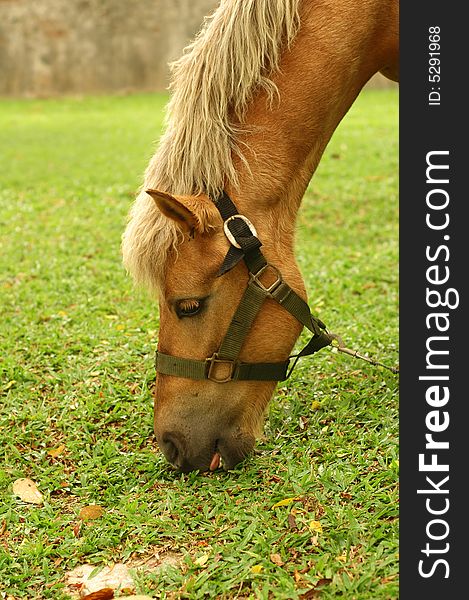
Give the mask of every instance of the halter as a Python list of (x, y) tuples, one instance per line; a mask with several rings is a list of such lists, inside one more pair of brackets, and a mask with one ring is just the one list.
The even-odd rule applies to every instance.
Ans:
[[(260, 250), (261, 244), (254, 226), (244, 215), (239, 214), (236, 207), (224, 191), (214, 203), (219, 211), (224, 223), (224, 232), (230, 242), (230, 248), (218, 273), (220, 277), (235, 266), (240, 260), (244, 260), (249, 272), (248, 284), (217, 352), (203, 360), (177, 357), (156, 351), (156, 371), (162, 374), (198, 380), (208, 380), (220, 383), (243, 380), (264, 381), (282, 381), (289, 377), (300, 357), (313, 354), (322, 348), (331, 344), (337, 337), (328, 332), (321, 320), (312, 315), (307, 303), (283, 280), (280, 271), (274, 266), (269, 264)], [(244, 341), (263, 303), (268, 298), (276, 301), (313, 334), (307, 345), (296, 355), (290, 356), (286, 361), (271, 363), (245, 363), (238, 360)], [(290, 360), (295, 359), (291, 367)]]

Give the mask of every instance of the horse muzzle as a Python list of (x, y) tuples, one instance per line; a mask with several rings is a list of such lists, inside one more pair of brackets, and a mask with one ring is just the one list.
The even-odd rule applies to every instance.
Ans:
[(221, 468), (228, 470), (232, 469), (246, 458), (253, 448), (255, 443), (254, 436), (237, 432), (230, 432), (222, 437), (194, 435), (190, 433), (186, 434), (179, 431), (164, 431), (161, 435), (157, 435), (157, 440), (162, 451), (168, 461), (178, 470), (185, 473), (197, 470), (202, 472), (211, 471)]

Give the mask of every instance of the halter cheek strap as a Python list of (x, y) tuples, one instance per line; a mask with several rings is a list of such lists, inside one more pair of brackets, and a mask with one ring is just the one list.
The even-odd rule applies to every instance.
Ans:
[[(156, 371), (162, 374), (198, 380), (209, 380), (220, 383), (236, 380), (281, 381), (289, 377), (299, 358), (312, 354), (333, 343), (335, 336), (327, 332), (326, 327), (317, 317), (313, 316), (306, 302), (284, 281), (278, 269), (267, 262), (260, 249), (262, 245), (253, 226), (245, 216), (238, 214), (236, 207), (225, 192), (214, 202), (224, 221), (225, 233), (231, 244), (219, 271), (219, 277), (234, 267), (240, 260), (244, 260), (249, 272), (248, 284), (217, 352), (204, 360), (177, 357), (156, 351)], [(245, 340), (260, 309), (267, 298), (274, 300), (282, 306), (314, 335), (299, 354), (290, 357), (286, 361), (274, 363), (242, 363), (238, 358)], [(295, 360), (290, 368), (290, 359)]]

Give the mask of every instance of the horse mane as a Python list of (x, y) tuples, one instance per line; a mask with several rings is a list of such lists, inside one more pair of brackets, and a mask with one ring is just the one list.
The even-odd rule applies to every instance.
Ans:
[[(144, 188), (153, 188), (173, 194), (195, 195), (204, 193), (215, 197), (229, 182), (236, 188), (238, 180), (233, 161), (235, 155), (244, 160), (242, 151), (237, 142), (247, 107), (255, 92), (261, 89), (266, 90), (268, 101), (272, 102), (278, 92), (270, 77), (278, 69), (281, 53), (293, 40), (299, 28), (299, 0), (221, 0), (220, 5), (212, 15), (206, 18), (201, 30), (192, 43), (185, 48), (181, 58), (171, 65), (170, 101), (167, 107), (165, 131), (145, 173)], [(130, 211), (128, 224), (123, 237), (124, 264), (136, 281), (153, 289), (157, 288), (168, 251), (179, 243), (178, 231), (174, 224), (160, 213), (151, 198), (142, 191)]]

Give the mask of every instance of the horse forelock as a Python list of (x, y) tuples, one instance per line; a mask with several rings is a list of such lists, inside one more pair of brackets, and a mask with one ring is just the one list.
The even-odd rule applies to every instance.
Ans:
[[(277, 70), (283, 48), (291, 43), (299, 29), (299, 7), (301, 0), (221, 0), (219, 7), (205, 22), (200, 32), (192, 43), (186, 47), (181, 58), (172, 64), (171, 98), (167, 107), (165, 132), (161, 138), (157, 149), (146, 170), (144, 187), (157, 189), (170, 193), (187, 195), (204, 193), (214, 196), (228, 183), (236, 187), (239, 181), (233, 161), (234, 154), (244, 160), (242, 148), (237, 144), (237, 138), (243, 127), (243, 118), (248, 104), (256, 90), (264, 89), (271, 101), (278, 91), (270, 76)], [(123, 240), (124, 264), (137, 282), (156, 289), (163, 273), (168, 253), (178, 242), (177, 228), (169, 219), (163, 217), (145, 194), (140, 194), (135, 202)]]

